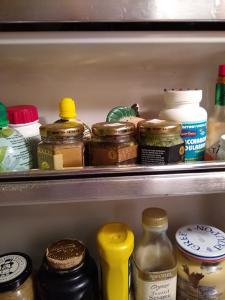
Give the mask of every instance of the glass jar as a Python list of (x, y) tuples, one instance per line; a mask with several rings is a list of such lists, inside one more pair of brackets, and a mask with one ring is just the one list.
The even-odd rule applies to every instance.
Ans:
[(225, 160), (225, 135), (222, 135), (220, 139), (219, 148), (219, 150), (217, 154), (217, 160)]
[(69, 239), (65, 239), (52, 244), (47, 248), (42, 265), (38, 273), (38, 289), (40, 300), (99, 300), (98, 287), (98, 271), (95, 262), (89, 254), (87, 249), (80, 241)]
[(181, 124), (173, 122), (161, 120), (147, 120), (141, 122), (138, 124), (139, 142), (140, 159), (140, 163), (149, 165), (160, 164), (164, 165), (165, 164), (183, 162), (184, 160), (185, 148), (183, 139), (181, 137)]
[(90, 165), (95, 166), (118, 165), (123, 165), (136, 164), (137, 160), (138, 151), (137, 150), (138, 146), (135, 137), (135, 127), (132, 123), (126, 122), (119, 122), (111, 123), (104, 122), (100, 123), (97, 123), (92, 126), (92, 131), (93, 135), (90, 144), (90, 149), (89, 153), (90, 157)]
[(177, 300), (183, 300), (189, 299), (192, 300), (220, 300), (225, 299), (225, 233), (214, 227), (206, 225), (191, 225), (183, 227), (177, 231), (176, 235), (177, 247), (178, 275), (178, 281)]
[(26, 254), (20, 253), (14, 252), (16, 253), (8, 253), (0, 256), (0, 300), (35, 300), (32, 274), (32, 263), (30, 258)]
[(64, 123), (61, 123), (45, 125), (40, 127), (40, 133), (42, 138), (42, 142), (38, 146), (38, 163), (39, 169), (51, 169), (58, 170), (66, 168), (82, 167), (84, 164), (84, 144), (82, 139), (83, 137), (84, 128), (82, 124), (77, 123), (73, 122), (68, 122)]

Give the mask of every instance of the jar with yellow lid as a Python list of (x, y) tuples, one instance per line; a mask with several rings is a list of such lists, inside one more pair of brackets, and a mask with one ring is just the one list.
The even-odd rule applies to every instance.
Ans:
[(137, 142), (135, 138), (135, 127), (132, 123), (126, 122), (119, 122), (111, 123), (104, 122), (100, 123), (97, 123), (92, 126), (92, 139), (90, 143), (89, 156), (90, 154), (90, 164), (94, 166), (119, 165), (135, 164), (137, 160), (138, 150), (137, 152), (138, 147)]
[(163, 164), (182, 162), (184, 161), (185, 148), (183, 139), (181, 137), (181, 124), (169, 121), (155, 119), (153, 120), (149, 120), (141, 121), (138, 125), (139, 142), (140, 160), (141, 164)]
[(83, 135), (84, 128), (82, 124), (71, 122), (61, 123), (45, 125), (40, 127), (40, 133), (42, 138), (42, 142), (38, 146), (38, 165), (40, 169), (45, 169), (58, 170), (66, 168), (82, 167), (84, 164), (84, 144), (82, 139)]
[(225, 300), (225, 233), (214, 227), (206, 225), (196, 224), (186, 226), (179, 229), (176, 234), (178, 270), (178, 281), (177, 300)]

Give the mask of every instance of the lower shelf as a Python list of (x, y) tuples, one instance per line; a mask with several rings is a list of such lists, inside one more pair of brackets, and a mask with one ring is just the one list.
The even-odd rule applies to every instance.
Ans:
[(0, 177), (0, 206), (42, 204), (71, 202), (116, 200), (149, 198), (154, 197), (217, 193), (225, 193), (225, 162), (200, 162), (183, 164), (163, 166), (132, 166), (101, 168), (87, 167), (83, 169), (59, 171), (42, 171), (36, 170), (28, 172), (23, 172), (3, 173)]

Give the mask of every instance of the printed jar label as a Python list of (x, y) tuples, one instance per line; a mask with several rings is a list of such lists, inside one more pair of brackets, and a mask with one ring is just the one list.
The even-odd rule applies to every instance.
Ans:
[(129, 162), (129, 160), (135, 160), (137, 157), (137, 145), (135, 145), (124, 147), (106, 147), (93, 145), (91, 148), (90, 154), (91, 158), (91, 164), (94, 165), (109, 165), (126, 162)]
[(25, 170), (29, 170), (32, 166), (32, 158), (27, 145), (23, 136), (19, 134), (15, 131), (9, 128), (5, 128), (1, 130), (0, 131), (0, 172), (3, 171), (16, 170), (20, 171)]
[(26, 259), (23, 257), (19, 255), (7, 255), (0, 258), (0, 283), (6, 282), (14, 279), (20, 275), (26, 269), (27, 263)]
[(147, 146), (141, 146), (140, 149), (141, 164), (152, 164), (150, 165), (156, 164), (160, 164), (164, 165), (164, 164), (180, 162), (184, 161), (184, 156), (185, 150), (184, 143), (181, 144), (169, 147), (165, 147)]
[(199, 283), (204, 276), (201, 277), (202, 274), (198, 273), (192, 273), (188, 275), (191, 278), (187, 280), (178, 276), (178, 285), (177, 294), (178, 292), (177, 298), (180, 300), (220, 300), (224, 299), (223, 293), (222, 293), (214, 286), (204, 286)]
[(168, 271), (158, 272), (140, 272), (135, 265), (135, 299), (138, 300), (176, 300), (177, 270), (176, 268), (172, 269)]
[(206, 143), (207, 123), (206, 121), (202, 122), (193, 122), (183, 123), (182, 126), (182, 133), (181, 135), (185, 142), (185, 160), (188, 161), (192, 161), (203, 160)]

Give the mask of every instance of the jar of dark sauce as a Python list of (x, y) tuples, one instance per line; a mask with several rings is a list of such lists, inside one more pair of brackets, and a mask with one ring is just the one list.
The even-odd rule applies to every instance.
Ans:
[(80, 241), (67, 239), (56, 242), (48, 247), (40, 269), (38, 273), (38, 280), (39, 300), (95, 300), (99, 299), (98, 294), (98, 273), (96, 264), (89, 254), (87, 249)]

